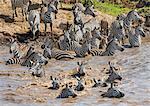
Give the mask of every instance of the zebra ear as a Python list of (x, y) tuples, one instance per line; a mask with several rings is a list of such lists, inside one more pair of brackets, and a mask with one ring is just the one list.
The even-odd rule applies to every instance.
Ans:
[(77, 65), (81, 65), (81, 63), (79, 62), (77, 62)]
[(50, 76), (50, 80), (53, 80), (53, 78), (54, 77)]

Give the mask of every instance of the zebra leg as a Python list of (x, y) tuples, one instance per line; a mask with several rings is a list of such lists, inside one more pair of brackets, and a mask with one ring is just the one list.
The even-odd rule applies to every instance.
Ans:
[(55, 12), (55, 19), (57, 19), (56, 14)]
[(52, 33), (52, 27), (53, 25), (51, 21), (50, 25), (51, 31), (51, 35)]
[(15, 7), (15, 16), (18, 17), (17, 12)]
[(47, 23), (44, 23), (45, 25), (45, 33), (46, 35)]

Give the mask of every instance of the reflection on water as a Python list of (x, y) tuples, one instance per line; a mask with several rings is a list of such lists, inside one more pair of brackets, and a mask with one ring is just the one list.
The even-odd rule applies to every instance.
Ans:
[[(4, 99), (3, 94), (7, 92), (12, 92), (11, 95), (13, 95), (17, 98), (17, 94), (13, 94), (13, 91), (19, 87), (20, 86), (25, 84), (25, 83), (30, 81), (29, 79), (27, 80), (22, 80), (20, 76), (20, 74), (22, 74), (26, 72), (27, 68), (22, 67), (14, 65), (10, 66), (5, 66), (3, 62), (6, 59), (3, 57), (9, 57), (8, 50), (3, 47), (0, 48), (0, 49), (5, 51), (0, 51), (1, 55), (0, 56), (0, 74), (1, 72), (0, 79), (0, 104), (4, 104), (9, 106), (12, 105), (19, 105), (21, 102), (21, 106), (32, 106), (36, 105), (45, 106), (51, 106), (49, 105), (56, 106), (69, 106), (67, 105), (76, 106), (83, 106), (87, 105), (91, 106), (95, 105), (100, 106), (128, 106), (132, 105), (137, 106), (145, 105), (146, 106), (150, 105), (150, 83), (149, 85), (150, 79), (150, 52), (149, 54), (150, 48), (150, 43), (144, 43), (140, 48), (126, 49), (123, 53), (119, 53), (112, 57), (96, 57), (85, 59), (88, 60), (88, 65), (90, 65), (90, 67), (99, 69), (102, 66), (107, 64), (109, 60), (114, 60), (117, 64), (121, 65), (123, 70), (119, 73), (123, 76), (123, 81), (119, 84), (118, 88), (122, 90), (121, 91), (125, 93), (125, 97), (120, 99), (113, 99), (103, 98), (99, 95), (101, 95), (101, 90), (104, 91), (100, 88), (96, 88), (90, 89), (90, 88), (85, 91), (84, 95), (78, 96), (77, 98), (61, 99), (50, 98), (49, 95), (45, 95), (45, 97), (49, 97), (48, 101), (46, 102), (36, 104), (32, 103), (32, 104), (25, 101), (20, 101), (16, 102), (8, 101)], [(45, 67), (46, 71), (49, 72), (57, 72), (63, 70), (69, 70), (73, 69), (77, 66), (76, 61), (77, 63), (78, 59), (76, 59), (72, 61), (60, 61), (50, 60), (50, 61), (49, 65)], [(10, 76), (6, 74), (1, 74), (4, 73), (12, 73), (17, 75), (11, 76), (13, 75)], [(23, 99), (29, 99), (28, 97), (24, 97)], [(47, 90), (43, 92), (49, 92), (51, 91)], [(10, 95), (6, 95), (9, 97)], [(36, 88), (39, 89), (41, 88)]]

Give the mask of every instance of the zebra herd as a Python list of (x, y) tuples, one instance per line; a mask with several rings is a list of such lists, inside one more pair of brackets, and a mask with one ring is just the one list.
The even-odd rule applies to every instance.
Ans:
[[(44, 65), (48, 64), (48, 59), (54, 58), (57, 60), (68, 60), (73, 59), (76, 57), (80, 57), (82, 58), (88, 55), (95, 56), (113, 56), (117, 50), (123, 52), (125, 48), (121, 44), (121, 39), (124, 45), (124, 40), (127, 35), (131, 47), (139, 47), (141, 44), (141, 36), (146, 37), (142, 27), (141, 16), (134, 10), (130, 11), (127, 15), (118, 16), (116, 20), (112, 23), (110, 28), (108, 28), (108, 22), (105, 22), (106, 28), (101, 25), (96, 18), (97, 16), (94, 9), (93, 5), (91, 6), (88, 5), (84, 7), (82, 3), (75, 3), (72, 8), (72, 13), (74, 18), (73, 22), (69, 27), (69, 23), (67, 23), (67, 29), (63, 31), (63, 35), (56, 41), (54, 38), (46, 37), (41, 47), (43, 52), (36, 51), (34, 47), (32, 46), (29, 47), (27, 52), (22, 51), (19, 46), (15, 39), (11, 39), (10, 44), (10, 53), (12, 54), (12, 58), (11, 58), (6, 61), (6, 65), (13, 64), (20, 64), (21, 66), (25, 66), (29, 67), (29, 69), (33, 76), (42, 77), (45, 73), (43, 67)], [(58, 6), (59, 2), (58, 0), (53, 0), (48, 3), (42, 2), (41, 7), (41, 11), (35, 10), (30, 10), (27, 15), (28, 10), (27, 8), (32, 2), (28, 0), (11, 0), (12, 6), (12, 10), (14, 11), (13, 16), (17, 15), (16, 10), (17, 6), (18, 7), (22, 8), (22, 14), (26, 16), (26, 21), (27, 19), (30, 26), (30, 29), (33, 35), (33, 38), (36, 38), (37, 34), (36, 34), (40, 29), (40, 20), (42, 19), (44, 23), (45, 27), (45, 33), (47, 30), (47, 24), (50, 23), (51, 32), (53, 31), (52, 26), (53, 28), (53, 21), (57, 18), (56, 15), (59, 10)], [(107, 81), (111, 83), (111, 88), (104, 94), (101, 96), (114, 97), (123, 97), (124, 95), (123, 93), (113, 88), (113, 80), (117, 79), (121, 80), (120, 76), (119, 76), (113, 71), (111, 71), (115, 68), (110, 65), (111, 68), (110, 77)], [(75, 90), (79, 90), (80, 86), (84, 90), (84, 87), (78, 77), (84, 76), (85, 74), (83, 71), (83, 64), (77, 63), (81, 68), (78, 73), (74, 76), (78, 79), (79, 83)], [(73, 91), (73, 90), (70, 86), (66, 85), (66, 88), (62, 92), (59, 97), (77, 96)], [(53, 82), (53, 89), (59, 89), (59, 86), (57, 82), (57, 79), (51, 78)], [(95, 84), (94, 86), (103, 85), (100, 81), (94, 80)], [(86, 23), (84, 17), (88, 15), (92, 18), (87, 21)], [(103, 33), (104, 29), (106, 32), (106, 34)], [(133, 25), (134, 22), (137, 25)], [(117, 75), (117, 78), (113, 77)], [(73, 53), (69, 52), (72, 51)], [(56, 47), (57, 44), (57, 49)]]

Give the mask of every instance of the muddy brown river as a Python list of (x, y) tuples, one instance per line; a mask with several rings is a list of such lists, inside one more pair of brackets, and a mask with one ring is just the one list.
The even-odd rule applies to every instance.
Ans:
[[(150, 49), (150, 43), (143, 43), (140, 48), (128, 48), (123, 52), (118, 52), (112, 57), (87, 57), (84, 59), (77, 59), (69, 61), (57, 61), (53, 59), (49, 61), (48, 65), (44, 67), (47, 77), (39, 78), (32, 77), (28, 72), (28, 68), (17, 65), (13, 65), (5, 66), (4, 61), (8, 59), (10, 55), (8, 52), (8, 47), (4, 46), (0, 47), (0, 106), (150, 106)], [(116, 62), (116, 65), (121, 66), (119, 73), (123, 78), (123, 79), (116, 88), (120, 89), (120, 90), (125, 93), (125, 97), (120, 99), (116, 99), (102, 98), (101, 96), (102, 92), (107, 90), (107, 88), (100, 88), (102, 87), (95, 88), (87, 87), (85, 91), (77, 92), (78, 96), (76, 98), (60, 99), (56, 99), (60, 91), (53, 91), (48, 89), (49, 83), (48, 76), (53, 75), (60, 72), (62, 73), (66, 73), (76, 68), (77, 66), (76, 62), (80, 60), (87, 60), (88, 62), (86, 68), (89, 69), (89, 66), (92, 70), (91, 71), (93, 75), (98, 76), (98, 74), (101, 74), (99, 70), (101, 70), (110, 60)]]

